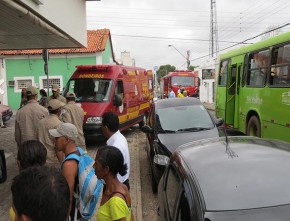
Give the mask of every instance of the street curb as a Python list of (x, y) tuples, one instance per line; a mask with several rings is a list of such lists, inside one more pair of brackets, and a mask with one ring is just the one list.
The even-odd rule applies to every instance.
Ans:
[(140, 149), (138, 146), (136, 153), (136, 167), (135, 171), (137, 184), (137, 188), (136, 192), (137, 196), (136, 195), (137, 200), (136, 217), (136, 221), (142, 221), (143, 219), (142, 203), (141, 186), (140, 169)]

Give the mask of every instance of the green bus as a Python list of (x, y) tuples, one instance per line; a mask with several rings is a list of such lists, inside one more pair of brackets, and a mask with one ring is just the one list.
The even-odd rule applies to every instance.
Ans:
[(284, 140), (290, 143), (290, 31), (289, 32), (246, 46), (228, 52), (220, 56), (219, 70), (217, 77), (216, 102), (216, 116), (224, 119), (225, 125), (239, 130), (247, 135)]

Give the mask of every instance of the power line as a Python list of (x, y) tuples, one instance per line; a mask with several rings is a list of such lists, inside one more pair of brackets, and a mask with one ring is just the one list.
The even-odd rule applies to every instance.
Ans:
[[(128, 35), (116, 34), (112, 34), (110, 35), (124, 37), (142, 38), (156, 39), (160, 39), (165, 40), (163, 39), (170, 40), (180, 40), (197, 41), (203, 41), (208, 42), (211, 40), (207, 39), (195, 39), (175, 38), (163, 37), (155, 36), (148, 36), (142, 35), (144, 36), (140, 35)], [(240, 42), (226, 41), (220, 41), (218, 42), (229, 43), (235, 43), (240, 44)], [(252, 44), (250, 43), (244, 43), (247, 44)]]
[[(143, 28), (145, 27), (154, 29), (159, 28), (157, 29), (171, 28), (171, 27), (175, 29), (182, 29), (182, 30), (186, 28), (186, 30), (199, 31), (209, 30), (209, 26), (193, 26), (189, 24), (190, 25), (166, 24), (161, 24), (143, 23), (139, 23), (119, 22), (113, 22), (109, 23), (105, 22), (99, 22), (101, 21), (92, 23), (89, 24), (91, 24), (90, 27), (93, 26), (115, 26), (128, 28), (129, 27), (138, 27)], [(219, 30), (227, 32), (239, 31), (241, 29), (238, 27), (227, 27), (221, 26), (221, 28), (219, 28)], [(255, 26), (254, 24), (251, 28), (252, 30), (256, 30)], [(268, 25), (273, 24), (277, 24), (275, 23), (268, 23)], [(250, 31), (249, 27), (247, 30)]]
[[(232, 38), (238, 35), (241, 37), (241, 35), (245, 36), (245, 34), (240, 34), (243, 32), (243, 33), (247, 30), (252, 27), (251, 23), (252, 24), (258, 23), (258, 19), (260, 22), (264, 17), (268, 16), (267, 13), (265, 13), (265, 9), (270, 8), (271, 8), (271, 12), (270, 12), (272, 15), (273, 10), (273, 5), (277, 4), (280, 0), (279, 0), (267, 5), (264, 5), (266, 4), (255, 6), (260, 8), (258, 9), (265, 14), (257, 17), (252, 18), (248, 17), (244, 20), (242, 22), (242, 15), (240, 18), (240, 31), (234, 35), (231, 33), (229, 33), (225, 35), (225, 33), (222, 34), (223, 37), (230, 35), (231, 37)], [(274, 8), (274, 9), (281, 8), (281, 6), (284, 8), (284, 5), (278, 5), (278, 6)], [(252, 21), (252, 23), (248, 22), (245, 21)], [(247, 24), (243, 26), (242, 23), (243, 23)], [(253, 11), (255, 8), (256, 7), (253, 7)], [(246, 10), (242, 12), (243, 14)], [(255, 11), (256, 13), (260, 11)], [(243, 27), (243, 30), (242, 29)]]
[[(287, 23), (283, 25), (273, 29), (266, 31), (255, 36), (249, 38), (240, 42), (241, 43), (237, 43), (228, 47), (224, 48), (220, 50), (219, 49), (219, 53), (221, 51), (223, 51), (236, 46), (244, 43), (247, 41), (253, 40), (254, 39), (258, 37), (273, 31), (280, 29), (289, 25), (290, 25), (290, 21), (289, 23)], [(208, 55), (210, 54), (206, 55), (190, 60), (191, 61), (193, 61), (198, 60), (202, 58), (207, 58), (205, 57), (210, 56)]]
[[(255, 4), (253, 5), (249, 8), (239, 13), (240, 15), (239, 19), (238, 17), (239, 23), (240, 31), (236, 34), (233, 36), (232, 33), (228, 33), (226, 32), (221, 34), (221, 36), (225, 37), (229, 35), (232, 37), (236, 36), (237, 34), (241, 35), (241, 32), (242, 18), (246, 17), (246, 19), (242, 22), (247, 23), (244, 21), (250, 20), (248, 19), (253, 20), (253, 17), (246, 16), (242, 16), (242, 14), (244, 14), (248, 15), (251, 10), (255, 12), (255, 14), (260, 13), (260, 11), (264, 13), (262, 14), (264, 15), (257, 17), (260, 18), (265, 15), (265, 7), (263, 9), (263, 6), (266, 6), (266, 8), (267, 8), (273, 5), (271, 2), (270, 6), (268, 3), (268, 5), (264, 3), (263, 5), (259, 4), (259, 3), (263, 1), (258, 1), (260, 2), (256, 2), (256, 7)], [(260, 10), (256, 10), (257, 6), (259, 9)], [(274, 4), (278, 2), (276, 0), (276, 2)], [(244, 29), (245, 30), (246, 30), (245, 26)], [(255, 16), (254, 18), (256, 18)]]

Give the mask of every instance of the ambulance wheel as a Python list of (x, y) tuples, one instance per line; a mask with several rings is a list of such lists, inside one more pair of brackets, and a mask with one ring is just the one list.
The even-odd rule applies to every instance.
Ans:
[(248, 122), (247, 127), (247, 136), (252, 136), (261, 137), (261, 129), (260, 122), (257, 116), (252, 116)]
[(147, 119), (147, 113), (145, 113), (143, 117), (143, 120), (139, 122), (139, 127), (141, 130), (142, 126), (143, 126), (147, 123), (145, 123)]

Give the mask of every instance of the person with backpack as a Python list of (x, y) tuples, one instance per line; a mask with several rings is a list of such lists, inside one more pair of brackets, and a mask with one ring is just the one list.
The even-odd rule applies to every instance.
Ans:
[[(65, 157), (65, 158), (69, 155), (75, 153), (75, 154), (79, 154), (78, 150), (76, 146), (75, 141), (77, 138), (78, 134), (77, 129), (73, 124), (67, 123), (62, 123), (55, 129), (51, 129), (49, 130), (49, 134), (55, 138), (55, 147), (56, 151), (60, 151), (64, 153)], [(73, 196), (73, 192), (77, 192), (77, 186), (78, 168), (78, 164), (77, 160), (72, 159), (68, 160), (67, 160), (62, 163), (61, 171), (68, 183), (70, 192), (70, 208), (69, 206), (70, 216), (71, 220), (74, 220), (75, 216), (75, 210), (76, 200)]]
[(69, 211), (71, 221), (78, 220), (86, 220), (92, 217), (94, 214), (96, 207), (102, 188), (102, 182), (94, 176), (94, 167), (93, 169), (94, 160), (90, 156), (86, 154), (82, 148), (76, 146), (76, 141), (78, 134), (78, 130), (73, 124), (69, 123), (62, 123), (55, 129), (50, 129), (49, 134), (55, 138), (55, 145), (56, 151), (61, 151), (64, 153), (65, 157), (61, 165), (61, 170), (68, 183), (70, 191), (70, 207)]
[(94, 167), (96, 176), (100, 179), (104, 180), (105, 184), (101, 201), (100, 206), (97, 213), (97, 221), (113, 220), (117, 220), (128, 221), (134, 220), (131, 210), (131, 199), (129, 191), (126, 185), (120, 182), (117, 178), (117, 174), (124, 175), (126, 174), (128, 168), (126, 163), (124, 163), (123, 155), (119, 149), (113, 146), (106, 146), (98, 148), (96, 156)]

